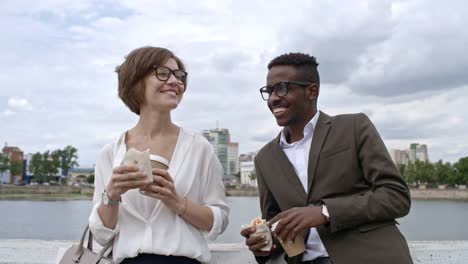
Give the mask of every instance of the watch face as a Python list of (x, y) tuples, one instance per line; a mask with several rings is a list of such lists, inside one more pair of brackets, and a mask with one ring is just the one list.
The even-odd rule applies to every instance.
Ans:
[(103, 195), (103, 202), (105, 205), (109, 205), (109, 201), (110, 203), (109, 198), (107, 194), (107, 193), (104, 192)]

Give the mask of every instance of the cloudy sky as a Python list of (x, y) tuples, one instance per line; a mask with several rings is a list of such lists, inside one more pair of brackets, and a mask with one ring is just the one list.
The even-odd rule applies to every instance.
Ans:
[(413, 142), (428, 144), (430, 160), (456, 161), (461, 157), (468, 156), (468, 30), (468, 9), (463, 1), (320, 1), (155, 1), (146, 0), (102, 1), (24, 1), (16, 0), (0, 2), (0, 125), (0, 142), (20, 147), (25, 153), (57, 149), (70, 144), (79, 149), (79, 162), (82, 167), (92, 166), (101, 148), (135, 123), (137, 119), (118, 98), (115, 68), (132, 49), (145, 45), (162, 46), (171, 49), (183, 59), (189, 69), (189, 86), (183, 102), (173, 115), (174, 121), (187, 128), (197, 131), (218, 126), (230, 129), (233, 141), (240, 142), (240, 153), (257, 150), (278, 133), (279, 129), (257, 89), (264, 85), (268, 62), (277, 55), (287, 52), (306, 52), (317, 57), (322, 80), (319, 108), (330, 115), (362, 111), (371, 117), (389, 148), (406, 148)]

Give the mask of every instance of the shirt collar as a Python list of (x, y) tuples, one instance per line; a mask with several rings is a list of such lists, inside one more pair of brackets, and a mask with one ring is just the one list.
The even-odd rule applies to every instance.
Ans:
[(287, 142), (285, 132), (285, 128), (282, 129), (280, 140), (280, 146), (283, 147), (292, 147), (297, 143), (302, 141), (305, 139), (310, 137), (313, 133), (314, 129), (316, 126), (320, 113), (318, 110), (315, 115), (313, 117), (306, 125), (304, 128), (304, 137), (302, 140), (292, 143), (291, 144)]

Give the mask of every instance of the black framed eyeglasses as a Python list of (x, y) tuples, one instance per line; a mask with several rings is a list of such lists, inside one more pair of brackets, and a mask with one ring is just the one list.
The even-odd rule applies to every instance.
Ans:
[(273, 92), (279, 97), (283, 97), (283, 96), (287, 95), (289, 89), (288, 88), (290, 84), (292, 84), (300, 86), (304, 88), (312, 84), (311, 82), (291, 81), (281, 81), (272, 86), (265, 86), (259, 89), (263, 100), (267, 101), (270, 97)]
[(166, 81), (170, 79), (171, 73), (175, 78), (184, 83), (185, 86), (187, 78), (188, 73), (182, 70), (177, 69), (173, 70), (165, 66), (154, 66), (155, 70), (155, 74), (157, 78), (161, 81)]

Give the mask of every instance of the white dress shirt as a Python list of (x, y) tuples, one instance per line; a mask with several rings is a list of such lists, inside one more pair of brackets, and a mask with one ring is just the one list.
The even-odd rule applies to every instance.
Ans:
[[(304, 138), (299, 141), (289, 144), (286, 139), (285, 131), (284, 128), (281, 134), (280, 145), (293, 166), (297, 176), (298, 176), (306, 193), (308, 192), (308, 168), (309, 154), (314, 132), (314, 128), (316, 125), (320, 114), (318, 110), (317, 112), (308, 124), (304, 127)], [(328, 254), (317, 232), (316, 228), (310, 228), (310, 233), (307, 241), (306, 250), (303, 256), (303, 261), (313, 260), (319, 257), (327, 257)]]
[(226, 205), (224, 187), (222, 180), (223, 170), (211, 144), (199, 134), (181, 128), (168, 171), (174, 181), (176, 190), (179, 195), (187, 198), (196, 203), (207, 206), (212, 210), (214, 217), (214, 224), (209, 232), (202, 231), (187, 222), (163, 204), (160, 200), (142, 195), (135, 189), (129, 191), (123, 195), (118, 214), (117, 227), (113, 230), (105, 227), (99, 215), (97, 210), (101, 202), (101, 195), (111, 178), (113, 168), (120, 165), (127, 149), (124, 132), (116, 142), (106, 145), (97, 161), (95, 169), (95, 188), (93, 201), (94, 205), (89, 220), (90, 228), (97, 242), (102, 245), (107, 244), (115, 233), (117, 235), (113, 245), (113, 259), (119, 264), (123, 259), (134, 257), (141, 253), (151, 253), (163, 255), (169, 255), (184, 256), (196, 259), (203, 263), (209, 262), (211, 257), (206, 239), (214, 240), (227, 228), (229, 209)]

